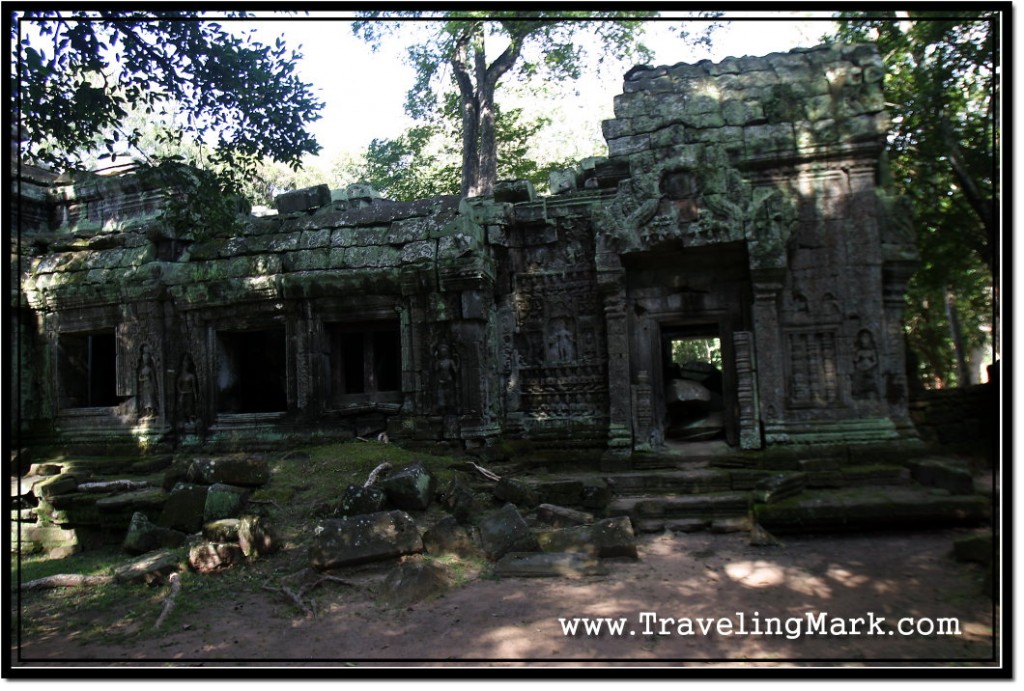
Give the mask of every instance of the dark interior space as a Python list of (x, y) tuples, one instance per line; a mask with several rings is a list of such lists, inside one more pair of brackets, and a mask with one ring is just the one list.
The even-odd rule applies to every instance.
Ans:
[(116, 343), (114, 333), (110, 331), (85, 334), (64, 334), (60, 338), (61, 408), (113, 406), (120, 402), (116, 394)]
[(401, 355), (400, 332), (396, 321), (345, 323), (328, 324), (327, 329), (330, 346), (330, 386), (332, 403), (339, 403), (343, 397), (353, 395), (367, 395), (386, 392), (398, 392), (401, 388)]
[(218, 411), (222, 413), (253, 413), (286, 411), (287, 407), (286, 381), (286, 353), (284, 328), (258, 331), (232, 332), (223, 331), (218, 333), (219, 357), (219, 368), (217, 380), (218, 398)]

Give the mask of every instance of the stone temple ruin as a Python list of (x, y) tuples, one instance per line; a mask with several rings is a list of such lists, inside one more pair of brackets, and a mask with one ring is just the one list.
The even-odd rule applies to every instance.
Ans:
[[(719, 436), (736, 449), (914, 439), (909, 413), (900, 309), (916, 261), (908, 211), (884, 185), (887, 121), (882, 90), (883, 64), (873, 45), (819, 47), (760, 57), (630, 70), (603, 130), (609, 155), (552, 177), (550, 196), (538, 196), (526, 181), (499, 182), (492, 198), (435, 198), (406, 203), (385, 200), (363, 185), (332, 193), (322, 186), (279, 196), (277, 215), (246, 218), (242, 234), (211, 226), (174, 234), (159, 220), (169, 196), (137, 173), (59, 177), (29, 166), (18, 166), (15, 203), (18, 293), (13, 313), (18, 379), (15, 395), (22, 442), (112, 448), (210, 448), (341, 439), (386, 433), (392, 441), (476, 450), (519, 439), (543, 448), (593, 450), (612, 460), (686, 439)], [(714, 342), (721, 365), (671, 360), (674, 342)]]

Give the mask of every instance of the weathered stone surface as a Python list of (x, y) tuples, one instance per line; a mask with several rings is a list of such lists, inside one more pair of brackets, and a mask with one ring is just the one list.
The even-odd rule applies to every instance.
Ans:
[(532, 484), (522, 479), (511, 477), (506, 475), (499, 480), (493, 489), (494, 496), (500, 500), (514, 504), (525, 509), (531, 509), (539, 504), (539, 494)]
[(114, 577), (117, 582), (124, 583), (163, 583), (171, 573), (179, 572), (182, 566), (181, 559), (177, 554), (167, 549), (148, 553), (130, 561), (121, 564), (114, 568)]
[(390, 503), (397, 508), (404, 510), (424, 510), (428, 508), (433, 498), (436, 487), (436, 478), (422, 462), (416, 462), (389, 475), (381, 482), (381, 487)]
[(168, 496), (158, 521), (158, 525), (191, 534), (199, 531), (203, 523), (208, 487), (184, 483), (179, 483)]
[(423, 544), (413, 519), (403, 511), (389, 511), (338, 519), (325, 519), (318, 522), (314, 528), (313, 544), (310, 551), (310, 559), (313, 567), (322, 570), (387, 559), (423, 551)]
[(212, 542), (234, 542), (238, 541), (240, 519), (236, 518), (226, 518), (204, 524), (202, 532), (203, 537)]
[(462, 557), (470, 557), (479, 553), (479, 549), (472, 539), (468, 531), (458, 523), (454, 516), (446, 516), (426, 531), (422, 537), (425, 550), (429, 553), (437, 555), (446, 554), (452, 554)]
[(508, 503), (501, 508), (486, 515), (480, 522), (479, 526), (481, 545), (487, 558), (495, 561), (508, 552), (523, 552), (540, 551), (540, 546), (536, 537), (517, 510), (514, 504)]
[(542, 549), (547, 552), (585, 552), (601, 558), (626, 557), (637, 559), (638, 555), (632, 523), (628, 517), (621, 516), (604, 519), (591, 525), (542, 532), (537, 536)]
[(758, 481), (754, 489), (753, 496), (755, 501), (767, 503), (773, 503), (800, 493), (806, 488), (806, 473), (778, 473), (762, 479)]
[(133, 554), (142, 554), (162, 548), (168, 548), (179, 547), (185, 544), (186, 537), (185, 533), (156, 525), (150, 521), (144, 513), (136, 512), (132, 517), (122, 548), (126, 552)]
[(532, 553), (513, 552), (505, 555), (494, 565), (493, 574), (498, 577), (506, 578), (521, 577), (564, 577), (575, 578), (589, 576), (605, 575), (608, 571), (599, 561), (585, 554), (564, 552)]
[(203, 523), (209, 523), (220, 519), (237, 517), (244, 508), (248, 497), (249, 489), (220, 483), (215, 483), (209, 487), (204, 506)]
[(957, 561), (975, 562), (985, 565), (992, 565), (995, 552), (993, 535), (990, 531), (985, 533), (967, 536), (955, 539), (953, 545), (953, 556)]
[(52, 558), (63, 558), (81, 552), (81, 546), (75, 531), (61, 528), (57, 526), (19, 523), (11, 523), (12, 550), (22, 554), (45, 553)]
[(280, 549), (281, 545), (275, 530), (269, 520), (259, 516), (247, 515), (241, 517), (238, 522), (237, 537), (241, 550), (246, 557), (253, 558), (274, 553)]
[(601, 510), (605, 508), (610, 504), (614, 497), (613, 493), (607, 482), (601, 478), (589, 478), (582, 481), (582, 488), (580, 494), (580, 505), (589, 509)]
[(241, 548), (237, 544), (225, 543), (203, 542), (190, 548), (188, 560), (192, 569), (200, 573), (205, 574), (225, 570), (244, 561), (244, 556)]
[(584, 512), (551, 504), (541, 504), (537, 509), (537, 519), (542, 522), (557, 527), (566, 527), (593, 524), (595, 520), (594, 515)]
[(749, 544), (753, 546), (780, 546), (782, 543), (774, 536), (765, 529), (759, 523), (754, 523), (750, 529), (750, 533)]
[(212, 458), (198, 458), (194, 459), (188, 471), (189, 481), (211, 485), (217, 483), (249, 487), (257, 487), (266, 484), (270, 478), (269, 464), (266, 458), (256, 455), (248, 456), (235, 456)]
[(381, 600), (387, 607), (400, 608), (407, 607), (421, 601), (435, 597), (447, 590), (450, 584), (450, 577), (446, 567), (435, 561), (419, 558), (409, 558), (390, 571), (381, 586)]
[(104, 512), (135, 511), (158, 511), (166, 502), (169, 495), (160, 488), (147, 488), (140, 490), (120, 493), (97, 499), (95, 503), (97, 510)]
[(931, 487), (936, 487), (948, 490), (951, 494), (960, 495), (974, 494), (974, 486), (973, 477), (969, 469), (963, 465), (942, 459), (923, 459), (909, 462), (912, 478), (920, 484)]
[(512, 180), (510, 181), (500, 181), (495, 184), (493, 193), (495, 202), (502, 203), (508, 203), (527, 202), (532, 201), (537, 197), (532, 183), (527, 180)]
[(443, 507), (461, 524), (466, 524), (472, 522), (476, 516), (483, 512), (485, 508), (481, 501), (460, 476), (454, 476), (439, 496)]
[(36, 482), (32, 486), (32, 491), (35, 496), (40, 499), (48, 499), (58, 495), (71, 493), (75, 491), (79, 483), (77, 478), (72, 475), (64, 473), (47, 477)]
[(331, 203), (331, 192), (326, 184), (315, 186), (283, 193), (274, 198), (274, 203), (280, 213), (284, 214), (314, 210)]

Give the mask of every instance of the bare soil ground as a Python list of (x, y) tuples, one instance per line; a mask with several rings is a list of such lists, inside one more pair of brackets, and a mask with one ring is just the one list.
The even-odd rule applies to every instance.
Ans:
[[(988, 666), (996, 664), (999, 613), (983, 590), (980, 566), (955, 562), (950, 555), (953, 539), (967, 531), (785, 537), (781, 547), (752, 547), (746, 534), (670, 533), (640, 537), (640, 560), (607, 560), (608, 576), (577, 578), (494, 579), (484, 572), (440, 596), (401, 610), (384, 608), (375, 591), (392, 563), (335, 572), (352, 585), (332, 583), (316, 588), (316, 616), (305, 616), (288, 598), (264, 589), (255, 578), (245, 587), (233, 587), (201, 610), (183, 612), (159, 633), (151, 631), (160, 598), (155, 596), (144, 617), (130, 616), (131, 604), (61, 614), (48, 593), (26, 593), (21, 602), (22, 620), (33, 622), (30, 633), (12, 638), (12, 664), (34, 666), (114, 665), (251, 666), (668, 666), (713, 665)], [(738, 630), (742, 612), (749, 632), (759, 616), (765, 629), (769, 617), (806, 619), (824, 613), (829, 623), (835, 618), (885, 617), (882, 635), (827, 634), (788, 638), (784, 635), (702, 634), (694, 620), (694, 635), (680, 635), (675, 622), (663, 630), (660, 623), (644, 627), (642, 612), (673, 619), (727, 617)], [(565, 635), (560, 620), (575, 617), (626, 618), (621, 635)], [(926, 635), (929, 622), (956, 617), (959, 634)], [(903, 616), (921, 620), (923, 633), (889, 633)]]

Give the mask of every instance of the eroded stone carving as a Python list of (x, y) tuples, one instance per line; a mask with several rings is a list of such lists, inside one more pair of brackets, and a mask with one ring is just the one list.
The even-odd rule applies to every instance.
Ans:
[(149, 346), (144, 344), (140, 349), (140, 355), (137, 376), (137, 402), (138, 414), (140, 418), (152, 418), (158, 414), (158, 394), (157, 385), (158, 371), (150, 351)]
[(854, 357), (854, 368), (851, 378), (851, 394), (856, 399), (878, 399), (879, 395), (878, 378), (878, 355), (873, 336), (870, 330), (862, 329), (857, 333)]

